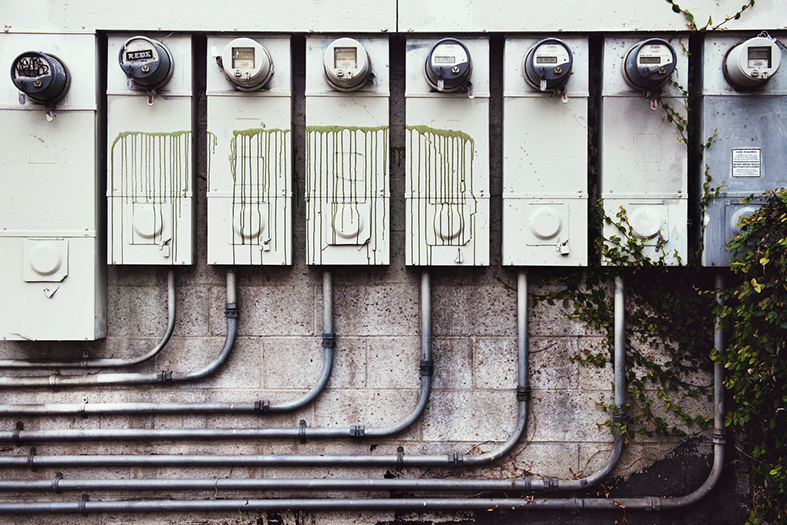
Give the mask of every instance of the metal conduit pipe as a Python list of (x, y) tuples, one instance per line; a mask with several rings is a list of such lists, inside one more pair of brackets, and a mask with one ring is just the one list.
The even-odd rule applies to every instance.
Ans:
[[(576, 490), (589, 487), (603, 479), (615, 466), (622, 450), (622, 438), (616, 430), (612, 453), (601, 469), (587, 477), (578, 480), (536, 479), (526, 476), (522, 479), (506, 480), (440, 480), (374, 479), (324, 480), (320, 479), (266, 480), (149, 480), (149, 487), (187, 490), (204, 488), (273, 490), (279, 488), (328, 490), (345, 490), (355, 488), (364, 488), (372, 490), (454, 490), (487, 491), (511, 490), (526, 491), (553, 490), (559, 491)], [(523, 272), (518, 275), (518, 319), (519, 393), (530, 396), (528, 369), (527, 275)], [(616, 339), (615, 354), (616, 375), (615, 392), (616, 406), (620, 411), (625, 395), (625, 371), (619, 371), (624, 365), (625, 336)], [(113, 481), (97, 480), (60, 480), (57, 485), (64, 490), (102, 490), (113, 487)], [(467, 467), (488, 462), (504, 455), (517, 442), (511, 438), (494, 452), (484, 455), (465, 457), (459, 463)], [(0, 490), (47, 490), (53, 486), (51, 481), (14, 482), (0, 482)], [(58, 461), (53, 466), (48, 459), (32, 456), (28, 458), (18, 458), (15, 466), (57, 467), (70, 466)], [(620, 292), (615, 305), (616, 331), (625, 331), (622, 280), (616, 288)], [(235, 464), (238, 457), (224, 457), (208, 459), (210, 465)], [(117, 480), (117, 489), (135, 489), (138, 485), (138, 480)], [(388, 460), (384, 457), (375, 457), (373, 465), (386, 465)], [(428, 275), (422, 282), (422, 293), (428, 297)], [(348, 457), (334, 456), (334, 461), (344, 465), (343, 461), (350, 461)], [(517, 429), (515, 435), (523, 434), (525, 421), (519, 419), (523, 429)], [(154, 456), (159, 459), (172, 459), (180, 456)], [(430, 348), (430, 338), (424, 337), (425, 348)], [(247, 457), (236, 464), (249, 464)], [(97, 461), (90, 466), (99, 466), (104, 463)], [(427, 325), (428, 314), (423, 314), (423, 319)], [(4, 460), (0, 457), (0, 466), (4, 465)], [(428, 311), (428, 305), (424, 305), (424, 311)], [(430, 329), (426, 325), (424, 335)], [(423, 457), (407, 457), (416, 460)], [(405, 464), (403, 455), (400, 460)]]
[[(652, 511), (681, 508), (699, 501), (712, 490), (720, 477), (724, 459), (725, 434), (723, 421), (724, 411), (723, 366), (717, 363), (714, 366), (714, 462), (709, 476), (699, 488), (687, 495), (678, 497), (595, 498), (415, 498), (349, 499), (316, 499), (224, 500), (190, 501), (184, 500), (124, 501), (91, 502), (85, 494), (79, 502), (0, 503), (0, 514), (133, 512), (247, 510), (409, 510), (493, 510), (497, 509), (548, 510), (641, 510)], [(328, 479), (314, 480), (122, 480), (123, 486), (117, 485), (118, 480), (64, 480), (57, 477), (55, 481), (13, 481), (0, 483), (2, 490), (65, 490), (158, 489), (172, 489), (195, 490), (220, 488), (228, 490), (259, 489), (301, 489), (342, 490), (351, 489), (444, 490), (471, 489), (473, 483), (482, 483), (489, 487), (503, 483), (508, 485), (504, 488), (490, 488), (486, 490), (510, 490), (512, 482), (503, 480), (353, 480)], [(713, 345), (720, 352), (725, 350), (723, 334), (717, 319)], [(717, 278), (717, 289), (724, 287), (720, 274)]]
[(225, 312), (227, 320), (227, 334), (224, 346), (221, 352), (214, 360), (198, 370), (182, 374), (171, 371), (164, 371), (157, 373), (104, 373), (84, 375), (61, 375), (57, 372), (47, 377), (0, 377), (0, 387), (36, 387), (49, 386), (53, 388), (64, 386), (128, 385), (183, 382), (201, 379), (215, 372), (224, 362), (232, 351), (237, 333), (237, 327), (238, 309), (236, 299), (236, 283), (234, 270), (228, 270), (226, 278), (227, 284), (227, 302)]
[[(367, 429), (360, 424), (347, 427), (308, 428), (303, 421), (299, 427), (254, 429), (129, 429), (64, 430), (29, 432), (20, 429), (5, 434), (0, 431), (0, 442), (6, 437), (15, 442), (26, 441), (125, 440), (157, 439), (162, 440), (193, 439), (289, 439), (324, 439), (350, 437), (385, 437), (401, 432), (415, 422), (424, 411), (431, 389), (431, 377), (433, 369), (431, 343), (431, 310), (429, 273), (423, 272), (421, 286), (422, 316), (422, 334), (421, 385), (419, 401), (413, 410), (403, 420), (389, 427)], [(275, 405), (216, 403), (114, 404), (124, 409), (123, 414), (132, 413), (152, 414), (142, 409), (150, 407), (162, 407), (163, 411), (151, 413), (178, 413), (175, 408), (193, 407), (195, 412), (203, 413), (208, 410), (219, 412), (260, 412), (294, 410), (316, 397), (324, 387), (332, 368), (334, 343), (333, 314), (333, 292), (330, 272), (325, 272), (323, 278), (324, 310), (324, 331), (323, 338), (326, 357), (322, 379), (309, 393), (298, 401)], [(0, 407), (0, 414), (48, 414), (49, 407), (60, 405), (8, 405)], [(89, 415), (93, 409), (89, 403), (80, 405), (67, 405), (72, 414)], [(100, 410), (103, 404), (99, 404), (98, 413), (106, 414)]]
[(333, 325), (333, 298), (332, 275), (326, 271), (323, 275), (323, 368), (318, 382), (305, 394), (296, 400), (281, 402), (258, 401), (231, 403), (197, 402), (139, 403), (89, 403), (73, 404), (56, 403), (0, 405), (0, 417), (15, 416), (78, 416), (86, 417), (90, 415), (155, 415), (172, 414), (176, 415), (197, 414), (257, 414), (293, 411), (311, 402), (324, 388), (328, 381), (333, 367), (335, 348), (335, 337)]
[(0, 360), (0, 368), (21, 369), (62, 368), (113, 368), (133, 366), (144, 362), (154, 357), (167, 345), (173, 333), (176, 319), (175, 290), (175, 282), (174, 269), (170, 269), (168, 273), (168, 323), (164, 334), (156, 346), (143, 355), (128, 359), (122, 358), (85, 358), (78, 361), (52, 361), (30, 360)]
[[(476, 456), (465, 456), (453, 454), (445, 456), (405, 456), (402, 448), (397, 456), (357, 456), (353, 455), (313, 456), (300, 455), (228, 456), (193, 456), (171, 455), (147, 456), (56, 456), (0, 457), (0, 467), (34, 467), (103, 466), (150, 466), (175, 465), (186, 466), (244, 465), (267, 466), (271, 465), (304, 466), (324, 465), (363, 466), (476, 466), (488, 463), (509, 452), (525, 432), (530, 393), (528, 367), (527, 312), (527, 274), (521, 273), (518, 279), (518, 327), (519, 385), (517, 392), (519, 403), (519, 416), (516, 432), (497, 450)], [(586, 487), (602, 478), (597, 473), (583, 480), (569, 480), (560, 485), (556, 479), (536, 480), (527, 477), (513, 482), (518, 490), (543, 490), (547, 489), (572, 490), (577, 486)], [(426, 349), (430, 349), (429, 324), (430, 308), (429, 303), (424, 303), (422, 317), (425, 327), (422, 340)], [(472, 481), (459, 481), (474, 490), (512, 489), (512, 481), (488, 485), (472, 485)], [(422, 295), (428, 299), (430, 295), (428, 273), (422, 277)], [(610, 470), (618, 457), (613, 453), (602, 472)], [(310, 486), (320, 486), (320, 480), (314, 480)], [(619, 380), (617, 388), (624, 389), (624, 382)], [(616, 352), (623, 352), (623, 347), (617, 347)], [(16, 431), (17, 444), (21, 433)], [(425, 355), (432, 355), (425, 351)]]
[[(139, 461), (143, 464), (197, 465), (225, 465), (229, 464), (306, 466), (318, 465), (371, 466), (375, 465), (396, 466), (475, 466), (489, 463), (509, 451), (525, 432), (528, 400), (524, 393), (525, 386), (520, 385), (517, 395), (519, 402), (518, 420), (515, 432), (496, 450), (476, 456), (466, 456), (462, 454), (432, 455), (405, 455), (403, 451), (395, 455), (293, 455), (211, 456), (187, 455), (133, 456), (106, 455), (102, 456), (62, 456), (0, 457), (0, 467), (25, 466), (32, 460), (38, 467), (45, 463), (54, 466), (76, 466), (86, 461), (98, 466), (118, 465), (118, 461), (126, 465)], [(0, 442), (22, 443), (27, 442), (88, 440), (195, 439), (259, 439), (280, 437), (304, 440), (306, 436), (318, 438), (380, 436), (373, 431), (368, 433), (360, 427), (313, 429), (309, 431), (306, 427), (287, 429), (105, 429), (37, 431), (26, 431), (18, 425), (17, 430), (0, 432)], [(433, 366), (431, 360), (431, 295), (429, 273), (423, 272), (421, 285), (422, 305), (422, 341), (425, 360), (421, 361), (422, 379), (422, 393), (428, 394), (431, 373)], [(525, 368), (522, 377), (527, 377), (527, 356), (519, 356)], [(423, 399), (416, 409), (422, 409), (428, 395), (422, 395)], [(526, 344), (521, 346), (520, 352), (527, 352)], [(522, 288), (521, 296), (526, 296), (526, 288)], [(525, 308), (520, 308), (520, 314), (526, 314)], [(399, 431), (398, 427), (391, 427), (393, 431)]]

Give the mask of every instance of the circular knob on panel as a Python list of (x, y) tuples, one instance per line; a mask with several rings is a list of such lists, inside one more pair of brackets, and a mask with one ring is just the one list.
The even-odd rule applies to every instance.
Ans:
[(553, 238), (562, 230), (562, 221), (559, 211), (551, 207), (539, 207), (539, 209), (532, 214), (529, 221), (529, 225), (533, 234), (540, 239), (545, 240)]
[(553, 92), (562, 88), (569, 79), (573, 62), (573, 55), (568, 45), (561, 40), (554, 38), (548, 38), (538, 42), (529, 50), (524, 59), (523, 68), (523, 74), (525, 79), (530, 86), (541, 91), (549, 91)]
[(458, 206), (447, 204), (441, 206), (439, 210), (435, 213), (434, 220), (434, 231), (439, 238), (449, 241), (460, 236), (463, 230), (464, 226), (463, 218)]
[(152, 206), (144, 206), (134, 210), (132, 223), (134, 231), (138, 236), (147, 239), (152, 239), (156, 236), (161, 234), (163, 230), (163, 222), (161, 212)]
[(650, 239), (658, 235), (661, 230), (663, 222), (661, 217), (657, 212), (650, 208), (640, 208), (632, 213), (629, 222), (635, 236), (642, 239)]
[(18, 90), (24, 93), (33, 101), (46, 104), (53, 104), (64, 97), (70, 85), (70, 74), (65, 65), (54, 55), (33, 51), (29, 51), (19, 55), (12, 63), (11, 72), (11, 79)]
[(437, 42), (430, 50), (425, 63), (425, 74), (427, 82), (433, 89), (443, 92), (453, 92), (465, 88), (469, 83), (472, 72), (472, 61), (467, 46), (459, 40), (451, 38), (446, 38)]
[(755, 213), (756, 209), (755, 207), (746, 207), (737, 210), (733, 213), (732, 213), (729, 219), (729, 223), (730, 231), (733, 235), (737, 235), (740, 231), (741, 227), (740, 223), (743, 218), (748, 217)]
[(652, 38), (634, 45), (626, 54), (623, 64), (623, 72), (624, 78), (628, 84), (636, 89), (647, 91), (656, 89), (665, 84), (675, 69), (677, 56), (674, 49), (666, 40), (658, 38)]
[(372, 74), (370, 58), (365, 48), (355, 39), (345, 37), (332, 41), (327, 48), (324, 57), (324, 74), (327, 81), (332, 88), (341, 91), (350, 92), (360, 89), (368, 81)]
[(259, 210), (255, 208), (241, 209), (235, 213), (235, 217), (233, 227), (236, 235), (244, 240), (259, 238), (265, 227), (265, 220), (261, 215)]
[(54, 274), (61, 267), (63, 262), (61, 253), (57, 246), (43, 242), (35, 245), (30, 252), (30, 264), (33, 270), (38, 274), (44, 276), (48, 276)]
[(333, 230), (336, 235), (345, 239), (350, 239), (359, 236), (363, 227), (363, 221), (361, 215), (353, 205), (344, 205), (334, 214), (333, 221)]
[(138, 86), (149, 91), (160, 88), (170, 80), (173, 72), (173, 64), (172, 57), (168, 49), (162, 43), (144, 36), (135, 36), (130, 38), (121, 46), (118, 59), (120, 67), (126, 75), (130, 79)]
[(768, 82), (779, 69), (781, 58), (781, 52), (777, 44), (769, 38), (763, 37), (756, 37), (743, 42), (737, 43), (728, 50), (724, 58), (722, 70), (726, 80), (736, 89), (743, 90), (759, 88)]
[(267, 49), (253, 39), (247, 38), (238, 38), (230, 42), (225, 48), (222, 55), (222, 66), (226, 77), (236, 89), (243, 91), (253, 91), (263, 88), (270, 80), (274, 71), (272, 59)]

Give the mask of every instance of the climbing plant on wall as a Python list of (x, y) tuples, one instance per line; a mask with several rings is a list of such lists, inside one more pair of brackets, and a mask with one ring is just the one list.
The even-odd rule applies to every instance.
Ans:
[(787, 521), (787, 435), (784, 431), (787, 426), (787, 191), (782, 190), (765, 193), (763, 205), (751, 216), (743, 218), (740, 233), (730, 241), (729, 247), (734, 253), (732, 272), (739, 278), (736, 285), (728, 291), (727, 303), (720, 311), (724, 327), (730, 338), (726, 352), (717, 354), (713, 357), (724, 365), (726, 374), (725, 385), (732, 395), (734, 403), (726, 418), (726, 425), (745, 437), (741, 451), (749, 458), (752, 484), (752, 508), (748, 523), (783, 523)]

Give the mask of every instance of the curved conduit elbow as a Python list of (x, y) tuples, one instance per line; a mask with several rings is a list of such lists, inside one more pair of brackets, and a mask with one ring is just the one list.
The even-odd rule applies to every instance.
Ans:
[[(725, 435), (723, 421), (724, 409), (723, 366), (717, 362), (714, 366), (714, 461), (710, 474), (701, 487), (687, 495), (679, 497), (599, 498), (418, 498), (347, 499), (189, 500), (118, 501), (91, 502), (85, 494), (79, 502), (0, 503), (0, 513), (9, 514), (185, 511), (286, 510), (408, 510), (435, 511), (515, 509), (532, 510), (657, 510), (681, 508), (699, 501), (711, 491), (720, 477), (724, 459)], [(142, 489), (159, 490), (177, 489), (184, 490), (254, 490), (277, 489), (356, 490), (508, 490), (522, 487), (516, 480), (464, 480), (428, 479), (409, 480), (399, 479), (328, 479), (296, 480), (276, 479), (142, 480), (64, 480), (59, 477), (52, 481), (16, 481), (0, 482), (0, 490), (138, 490)], [(717, 351), (724, 351), (723, 334), (717, 319), (714, 343)], [(616, 280), (616, 309), (619, 305), (617, 291), (622, 291), (622, 281)], [(717, 289), (723, 288), (721, 276), (717, 276)], [(618, 373), (616, 369), (616, 404), (618, 401)]]
[(168, 320), (166, 329), (160, 341), (149, 351), (143, 355), (128, 359), (114, 358), (88, 358), (77, 361), (50, 361), (28, 360), (0, 360), (0, 368), (13, 369), (33, 369), (50, 368), (54, 369), (69, 368), (114, 368), (135, 366), (149, 360), (158, 354), (168, 343), (173, 333), (176, 319), (175, 288), (175, 282), (174, 267), (168, 271)]
[(227, 334), (224, 346), (219, 355), (210, 363), (197, 371), (181, 374), (170, 371), (165, 371), (157, 373), (102, 373), (86, 375), (61, 375), (57, 373), (47, 377), (0, 377), (0, 387), (48, 387), (56, 388), (64, 386), (130, 385), (184, 382), (203, 378), (218, 369), (226, 360), (232, 350), (237, 332), (238, 307), (236, 301), (236, 284), (234, 270), (228, 270), (226, 279), (227, 283), (227, 301), (225, 313), (227, 320)]

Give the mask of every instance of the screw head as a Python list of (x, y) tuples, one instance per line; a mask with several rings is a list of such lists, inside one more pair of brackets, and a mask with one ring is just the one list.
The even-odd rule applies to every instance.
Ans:
[(458, 74), (460, 72), (460, 68), (458, 66), (454, 66), (451, 68), (451, 72), (455, 74)]

